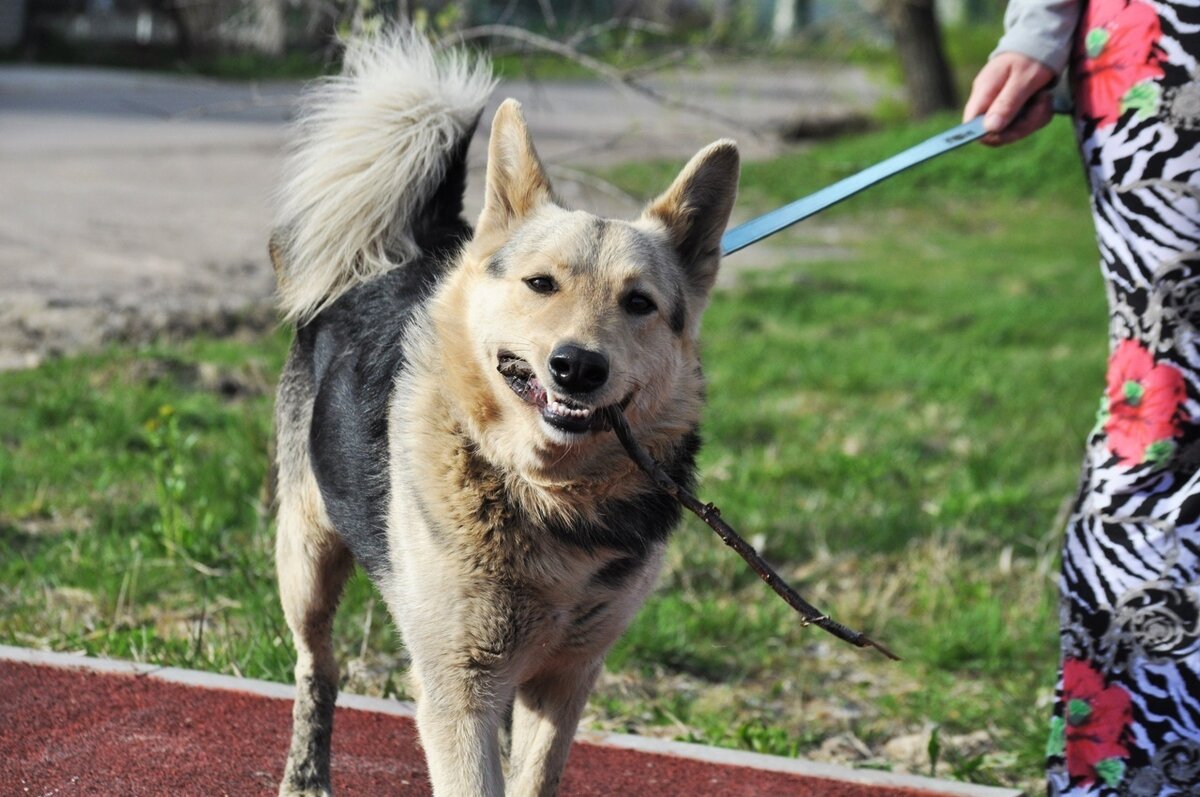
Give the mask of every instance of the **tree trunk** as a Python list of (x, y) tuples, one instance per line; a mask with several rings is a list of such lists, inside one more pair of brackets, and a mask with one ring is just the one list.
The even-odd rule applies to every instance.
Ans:
[(174, 0), (154, 0), (149, 7), (159, 10), (170, 19), (175, 29), (176, 35), (175, 51), (176, 55), (181, 61), (185, 61), (192, 56), (192, 42), (191, 33), (188, 27), (188, 21), (180, 9), (179, 3)]
[(882, 7), (884, 19), (893, 37), (901, 65), (912, 114), (919, 119), (938, 111), (956, 109), (959, 103), (955, 84), (943, 51), (934, 0), (883, 0)]
[(732, 19), (732, 0), (712, 0), (711, 9), (710, 31), (714, 39), (721, 40), (727, 35), (731, 27)]
[(796, 27), (796, 0), (775, 0), (772, 21), (772, 41), (778, 43), (789, 40), (793, 35)]
[(811, 0), (775, 0), (772, 18), (772, 40), (776, 43), (784, 42), (792, 38), (798, 30), (808, 25), (811, 20)]
[(251, 38), (254, 48), (263, 55), (274, 58), (282, 57), (286, 49), (286, 25), (283, 0), (256, 0), (257, 19)]
[(220, 25), (234, 10), (234, 0), (190, 0), (186, 2), (174, 2), (173, 5), (178, 15), (176, 24), (179, 29), (186, 32), (186, 45), (191, 55), (202, 57), (210, 55), (218, 50), (221, 44), (220, 37)]

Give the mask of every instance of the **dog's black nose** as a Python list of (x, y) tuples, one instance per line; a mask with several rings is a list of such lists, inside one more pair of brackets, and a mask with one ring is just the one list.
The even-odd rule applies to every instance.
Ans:
[(606, 382), (609, 372), (608, 358), (603, 354), (570, 344), (564, 344), (554, 350), (549, 359), (549, 368), (556, 384), (567, 392), (584, 393), (597, 389)]

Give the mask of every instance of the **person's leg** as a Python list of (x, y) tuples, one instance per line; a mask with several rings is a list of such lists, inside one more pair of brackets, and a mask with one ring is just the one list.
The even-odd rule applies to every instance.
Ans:
[(1200, 779), (1200, 476), (1200, 199), (1200, 1), (1091, 0), (1081, 22), (1073, 68), (1081, 152), (1089, 179), (1103, 274), (1108, 290), (1112, 350), (1099, 423), (1089, 439), (1082, 487), (1066, 533), (1062, 575), (1062, 663), (1048, 750), (1050, 794), (1170, 795), (1188, 793)]

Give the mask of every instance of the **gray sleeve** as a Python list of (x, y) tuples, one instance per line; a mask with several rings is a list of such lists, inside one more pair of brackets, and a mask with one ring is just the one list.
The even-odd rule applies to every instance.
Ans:
[(1010, 0), (1005, 13), (1005, 32), (991, 57), (1003, 52), (1017, 52), (1038, 60), (1058, 74), (1062, 73), (1069, 59), (1073, 34), (1079, 18), (1082, 4), (1079, 0)]

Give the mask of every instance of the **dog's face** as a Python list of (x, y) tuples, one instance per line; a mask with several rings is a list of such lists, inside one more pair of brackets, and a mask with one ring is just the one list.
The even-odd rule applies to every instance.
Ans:
[(476, 356), (490, 367), (514, 412), (528, 415), (549, 440), (564, 445), (583, 444), (601, 424), (600, 409), (612, 405), (643, 410), (659, 405), (692, 351), (685, 321), (696, 314), (675, 259), (661, 237), (627, 222), (610, 221), (546, 204), (486, 260), (488, 279), (471, 294), (470, 323), (475, 330)]
[(690, 430), (697, 422), (703, 389), (695, 347), (699, 320), (716, 275), (720, 241), (736, 192), (739, 158), (732, 142), (717, 142), (696, 155), (669, 189), (634, 222), (610, 220), (556, 206), (516, 103), (508, 101), (497, 112), (490, 141), (486, 202), (465, 262), (472, 277), (462, 287), (470, 357), (487, 376), (495, 402), (495, 422), (516, 428), (548, 450), (586, 446), (602, 425), (602, 409), (614, 405), (624, 409), (635, 424)]

